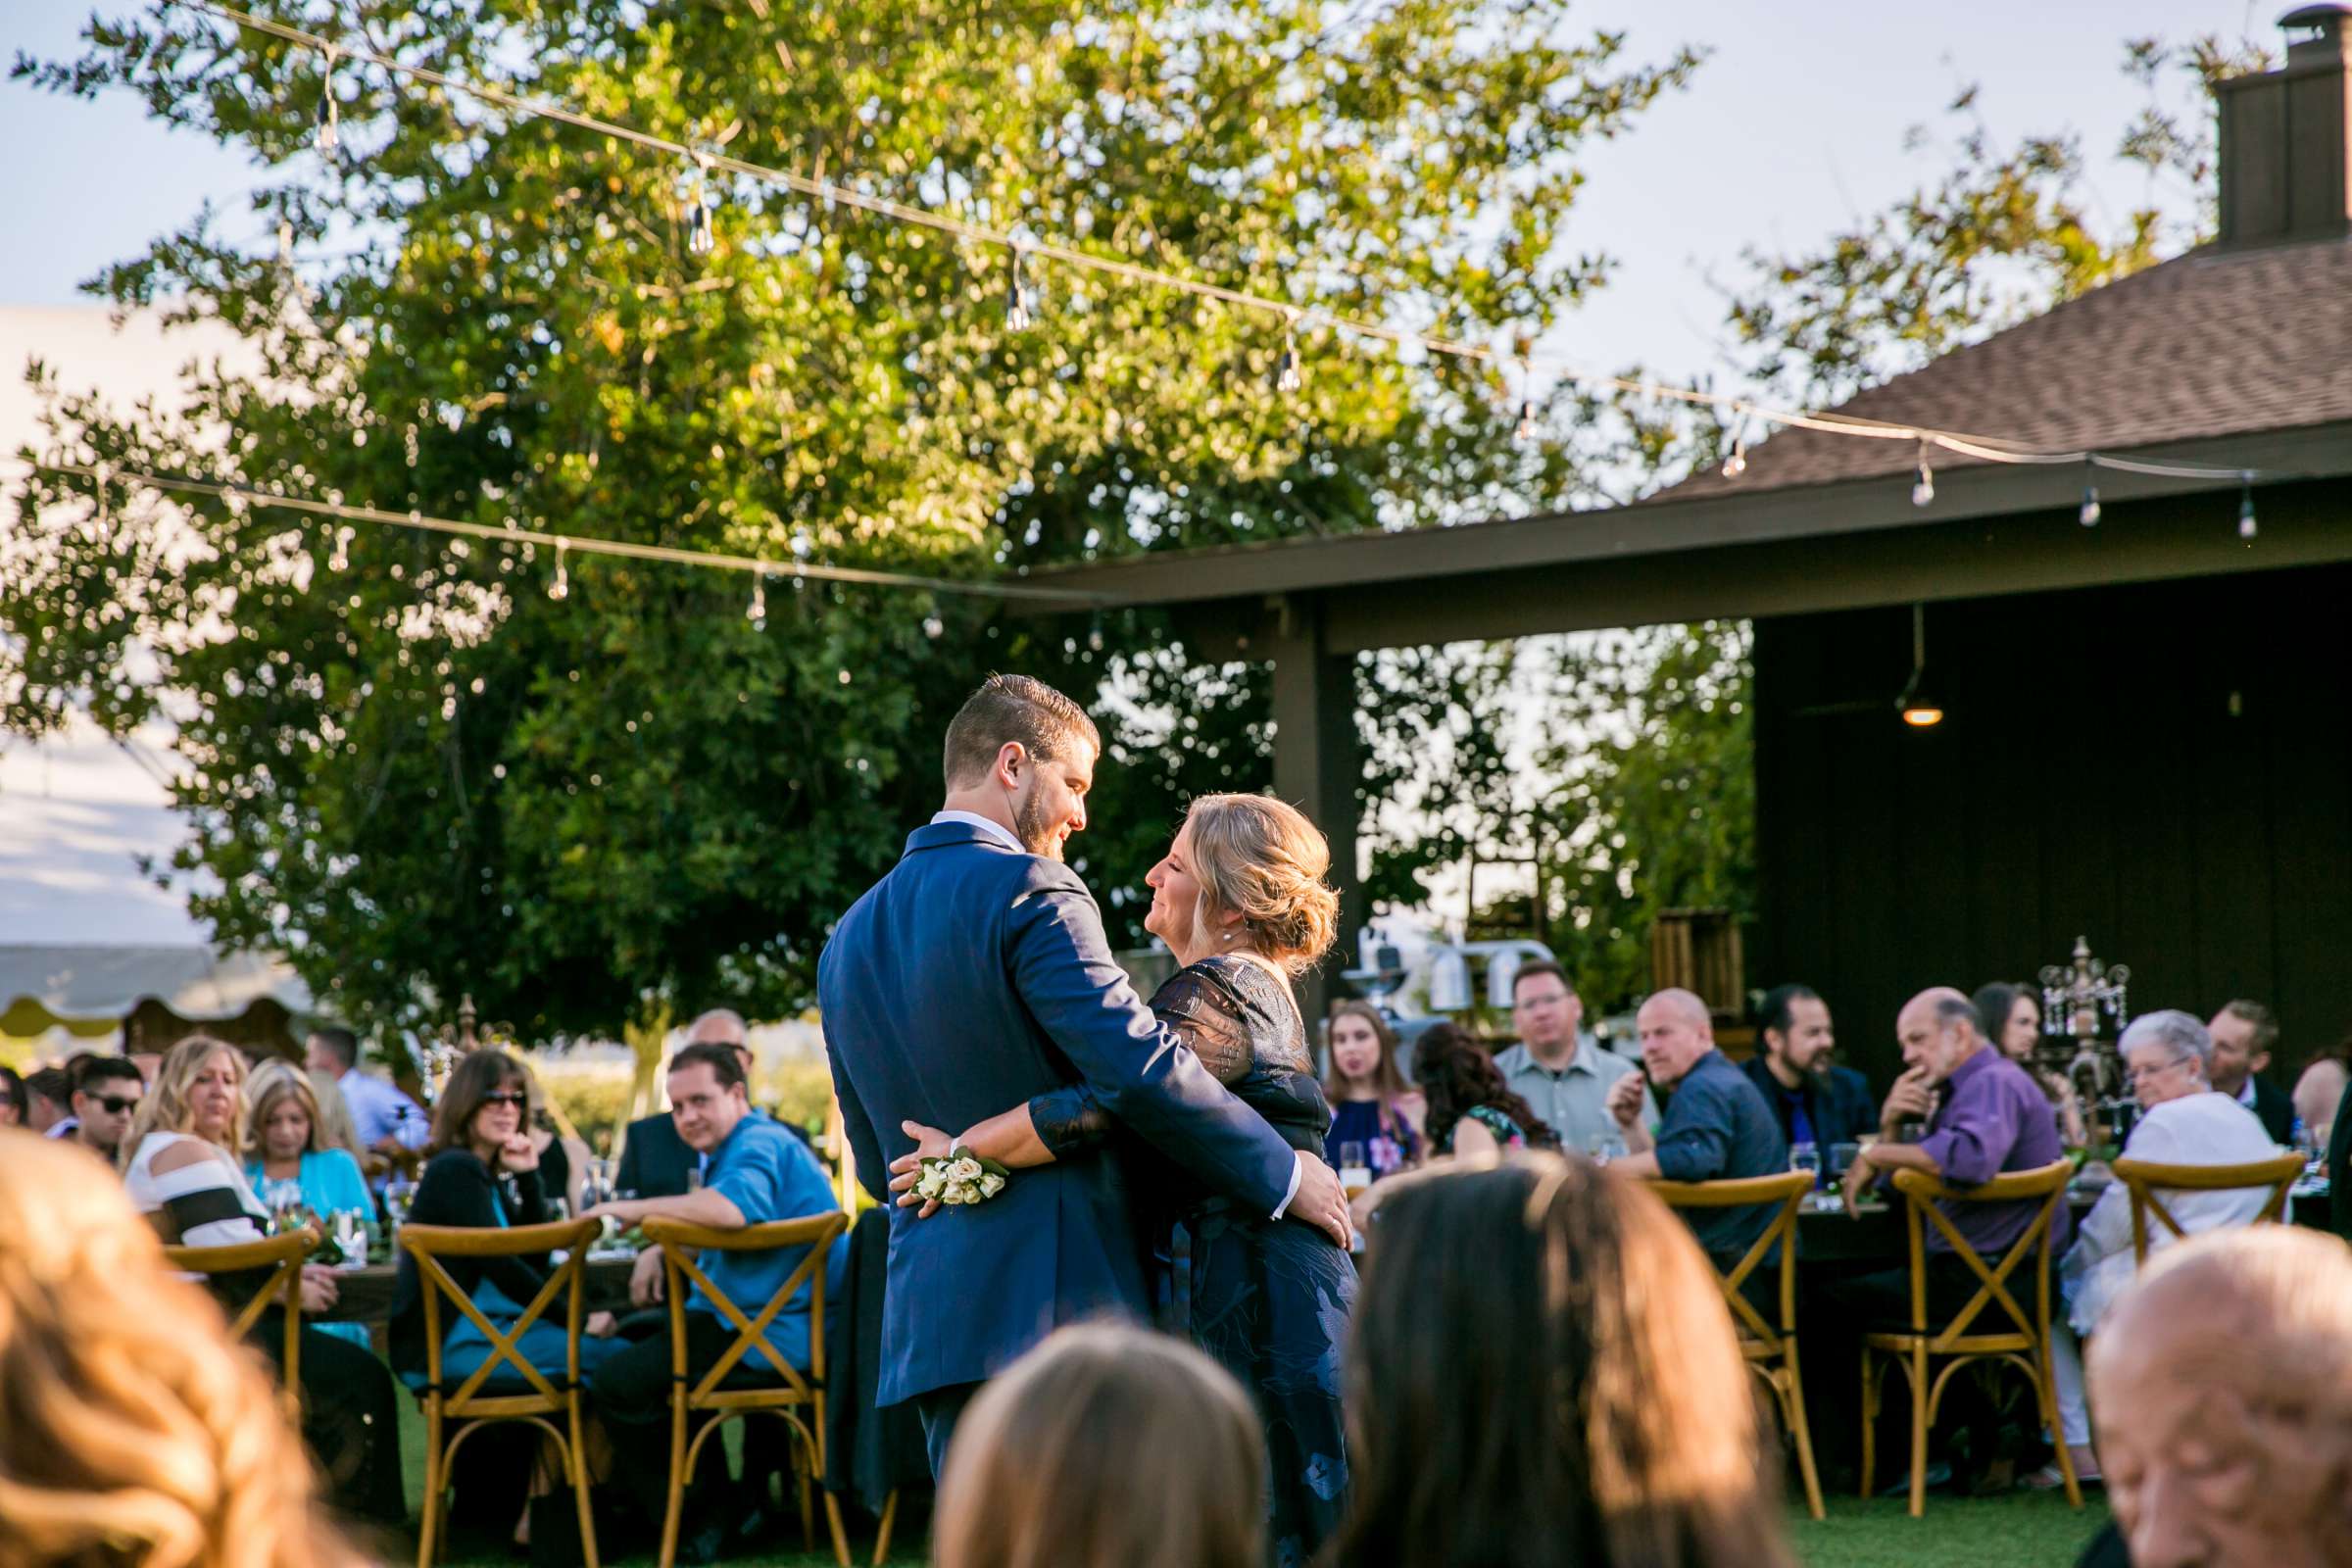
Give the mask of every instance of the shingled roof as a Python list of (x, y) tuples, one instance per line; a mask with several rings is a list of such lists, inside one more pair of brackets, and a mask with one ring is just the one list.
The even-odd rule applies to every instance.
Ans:
[[(2205, 247), (2102, 288), (1852, 398), (1837, 412), (1862, 419), (1969, 432), (2046, 450), (2095, 449), (2153, 456), (2170, 443), (2352, 419), (2352, 240), (2325, 239), (2255, 249)], [(1659, 494), (1677, 500), (1890, 476), (1910, 471), (1918, 450), (1908, 442), (1862, 439), (1804, 429), (1783, 429), (1748, 449), (1746, 472), (1733, 481), (1709, 467)], [(1939, 471), (1983, 461), (1939, 449), (1930, 460)]]

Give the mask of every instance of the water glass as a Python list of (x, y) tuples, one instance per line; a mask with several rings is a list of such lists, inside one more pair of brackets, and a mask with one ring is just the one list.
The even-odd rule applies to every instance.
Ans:
[(339, 1254), (339, 1268), (350, 1269), (364, 1267), (368, 1260), (368, 1231), (365, 1213), (356, 1209), (337, 1210), (331, 1217), (332, 1232)]
[(1862, 1146), (1857, 1142), (1839, 1142), (1832, 1146), (1828, 1170), (1833, 1178), (1840, 1178), (1859, 1156)]
[(1587, 1153), (1594, 1164), (1606, 1166), (1612, 1159), (1623, 1156), (1628, 1151), (1621, 1137), (1606, 1133), (1593, 1135), (1587, 1140)]
[(1822, 1167), (1822, 1157), (1817, 1145), (1811, 1142), (1791, 1143), (1788, 1153), (1789, 1168), (1793, 1171), (1808, 1172), (1817, 1188), (1820, 1183)]
[(1367, 1158), (1366, 1147), (1362, 1142), (1347, 1141), (1339, 1146), (1339, 1175), (1347, 1196), (1351, 1200), (1371, 1185), (1371, 1172)]
[(689, 1195), (700, 1191), (704, 1188), (705, 1172), (699, 1165), (686, 1172), (686, 1188)]

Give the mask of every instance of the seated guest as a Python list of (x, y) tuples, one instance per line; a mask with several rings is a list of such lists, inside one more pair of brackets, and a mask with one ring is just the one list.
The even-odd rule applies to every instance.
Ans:
[[(2134, 1158), (2168, 1164), (2212, 1165), (2248, 1163), (2270, 1157), (2275, 1151), (2257, 1118), (2232, 1099), (2212, 1091), (2207, 1074), (2214, 1045), (2206, 1027), (2188, 1013), (2170, 1010), (2141, 1014), (2127, 1026), (2117, 1045), (2141, 1111), (2123, 1153)], [(2053, 1365), (2062, 1428), (2079, 1479), (2097, 1479), (2100, 1470), (2091, 1446), (2078, 1338), (2091, 1335), (2137, 1271), (2128, 1191), (2120, 1181), (2109, 1188), (2080, 1224), (2074, 1244), (2061, 1260), (2059, 1286), (2066, 1305), (2065, 1322), (2053, 1324)], [(2251, 1223), (2268, 1199), (2268, 1188), (2162, 1194), (2166, 1208), (2189, 1234)], [(2178, 1240), (2170, 1229), (2151, 1219), (2147, 1234), (2150, 1258)], [(2028, 1484), (2053, 1488), (2062, 1482), (2054, 1463)]]
[(1334, 1112), (1324, 1157), (1336, 1169), (1342, 1167), (1341, 1151), (1348, 1143), (1361, 1146), (1374, 1182), (1417, 1164), (1421, 1150), (1426, 1097), (1408, 1088), (1396, 1063), (1397, 1040), (1391, 1026), (1371, 1003), (1349, 1000), (1333, 1004), (1329, 1022), (1330, 1071), (1323, 1088)]
[[(224, 1042), (198, 1034), (181, 1041), (168, 1054), (126, 1138), (125, 1183), (130, 1199), (169, 1244), (192, 1247), (227, 1246), (263, 1240), (268, 1217), (245, 1176), (242, 1159), (244, 1064), (240, 1054)], [(306, 1325), (301, 1331), (299, 1378), (305, 1411), (304, 1436), (323, 1466), (336, 1505), (377, 1524), (396, 1527), (405, 1521), (393, 1385), (383, 1366), (370, 1352)], [(307, 1264), (302, 1271), (301, 1303), (306, 1314), (332, 1306), (338, 1290), (332, 1270)], [(254, 1345), (273, 1359), (282, 1353), (283, 1323), (275, 1306), (263, 1316), (254, 1333)], [(217, 1288), (233, 1289), (229, 1282), (216, 1277)]]
[(1877, 1108), (1866, 1079), (1854, 1069), (1834, 1064), (1835, 1037), (1830, 1009), (1816, 992), (1802, 984), (1787, 984), (1767, 993), (1758, 1013), (1762, 1049), (1740, 1067), (1776, 1114), (1785, 1145), (1813, 1144), (1826, 1158), (1835, 1145), (1854, 1142), (1877, 1131)]
[[(1788, 1151), (1770, 1105), (1749, 1079), (1715, 1048), (1710, 1010), (1689, 990), (1670, 988), (1651, 995), (1636, 1017), (1649, 1080), (1672, 1092), (1654, 1139), (1641, 1120), (1642, 1095), (1636, 1078), (1621, 1079), (1609, 1097), (1609, 1109), (1623, 1133), (1629, 1153), (1611, 1163), (1611, 1169), (1633, 1178), (1657, 1177), (1684, 1183), (1743, 1179), (1786, 1172)], [(1736, 1265), (1774, 1219), (1775, 1204), (1685, 1209), (1681, 1212), (1701, 1246), (1720, 1266)]]
[(2292, 1098), (2261, 1076), (2269, 1065), (2280, 1032), (2274, 1013), (2262, 1003), (2236, 999), (2225, 1004), (2207, 1024), (2214, 1043), (2212, 1086), (2216, 1092), (2230, 1096), (2257, 1115), (2277, 1146), (2292, 1148), (2295, 1111)]
[[(725, 1231), (838, 1211), (829, 1177), (808, 1147), (749, 1103), (743, 1054), (731, 1046), (704, 1042), (683, 1046), (671, 1059), (666, 1086), (678, 1134), (707, 1164), (701, 1190), (679, 1196), (617, 1200), (588, 1209), (590, 1217), (612, 1216), (626, 1227), (660, 1216)], [(614, 1439), (617, 1464), (650, 1518), (659, 1518), (663, 1504), (671, 1381), (671, 1347), (666, 1324), (662, 1332), (611, 1354), (590, 1380), (591, 1393)], [(730, 1300), (754, 1312), (771, 1301), (808, 1253), (804, 1247), (756, 1251), (706, 1251), (696, 1264)], [(688, 1376), (701, 1377), (732, 1347), (737, 1332), (698, 1289), (686, 1303)], [(805, 1284), (765, 1330), (764, 1341), (786, 1363), (805, 1369), (809, 1363), (810, 1290)], [(693, 1495), (684, 1533), (692, 1555), (714, 1552), (736, 1519), (720, 1516), (709, 1496)], [(659, 1298), (664, 1289), (658, 1249), (649, 1249), (631, 1291), (640, 1306)], [(826, 1265), (829, 1298), (847, 1254), (846, 1236), (837, 1239)], [(773, 1367), (755, 1352), (741, 1364), (753, 1376)]]
[[(2041, 1090), (2021, 1067), (1990, 1047), (1978, 1027), (1978, 1013), (1970, 999), (1951, 988), (1934, 988), (1915, 997), (1898, 1015), (1897, 1028), (1906, 1069), (1889, 1093), (1882, 1121), (1890, 1127), (1913, 1115), (1926, 1115), (1927, 1133), (1916, 1145), (1884, 1140), (1861, 1152), (1846, 1175), (1845, 1194), (1850, 1210), (1868, 1188), (1898, 1169), (1918, 1170), (1954, 1186), (1977, 1186), (2001, 1173), (2044, 1167), (2063, 1158), (2056, 1126)], [(1997, 1258), (2033, 1225), (2040, 1201), (2029, 1200), (1996, 1203), (1946, 1202), (1940, 1205), (1966, 1243), (1982, 1255)], [(1957, 1311), (1976, 1291), (1978, 1278), (1952, 1251), (1940, 1229), (1927, 1229), (1929, 1308), (1932, 1321)], [(1850, 1280), (1840, 1293), (1907, 1319), (1910, 1295), (1908, 1271), (1899, 1269)], [(2053, 1221), (2052, 1250), (2063, 1250), (2069, 1228), (2069, 1211), (2061, 1204)]]
[(2195, 1564), (2318, 1568), (2347, 1561), (2347, 1498), (2352, 1498), (2352, 1253), (2330, 1238), (2293, 1227), (2263, 1225), (2200, 1237), (2167, 1253), (2118, 1303), (2088, 1352), (2089, 1396), (2099, 1416), (2109, 1496), (2132, 1562), (2143, 1568)]
[(368, 1153), (360, 1141), (349, 1107), (334, 1077), (305, 1067), (305, 1075), (310, 1084), (318, 1112), (319, 1140), (324, 1148), (340, 1150), (350, 1155), (356, 1166), (366, 1172)]
[(21, 1128), (26, 1126), (29, 1110), (28, 1100), (24, 1079), (15, 1069), (0, 1065), (0, 1128)]
[(362, 1560), (329, 1527), (317, 1505), (311, 1466), (260, 1370), (228, 1344), (220, 1312), (166, 1264), (153, 1230), (136, 1216), (120, 1183), (95, 1179), (85, 1156), (15, 1129), (0, 1132), (0, 1390), (6, 1390), (0, 1441), (0, 1560), (13, 1564), (240, 1564), (252, 1568), (357, 1568)]
[(306, 1044), (306, 1064), (310, 1070), (333, 1078), (347, 1104), (363, 1153), (393, 1156), (422, 1149), (429, 1140), (431, 1127), (422, 1110), (411, 1097), (388, 1080), (368, 1074), (359, 1067), (360, 1047), (354, 1031), (340, 1026), (327, 1026), (312, 1031)]
[(1425, 1125), (1429, 1151), (1433, 1156), (1489, 1156), (1508, 1148), (1559, 1148), (1557, 1136), (1507, 1084), (1485, 1045), (1459, 1025), (1439, 1024), (1426, 1031), (1416, 1043), (1413, 1075), (1426, 1100)]
[(56, 1129), (72, 1120), (72, 1078), (69, 1070), (61, 1065), (35, 1070), (23, 1079), (29, 1102), (25, 1125), (33, 1132), (50, 1137), (70, 1136), (72, 1129), (69, 1125), (62, 1134)]
[[(522, 1065), (501, 1051), (483, 1048), (464, 1056), (450, 1075), (437, 1102), (431, 1151), (409, 1214), (409, 1223), (492, 1229), (543, 1223), (551, 1217), (542, 1193), (537, 1151), (521, 1129), (527, 1095)], [(484, 1315), (508, 1331), (548, 1280), (546, 1258), (450, 1256), (442, 1264)], [(399, 1259), (390, 1333), (392, 1365), (413, 1388), (423, 1388), (427, 1373), (423, 1289), (414, 1257), (404, 1250)], [(445, 1302), (442, 1376), (447, 1387), (464, 1380), (489, 1358), (490, 1345), (477, 1327)], [(560, 1313), (542, 1316), (523, 1336), (517, 1347), (534, 1369), (559, 1375), (567, 1368), (567, 1336)], [(582, 1372), (600, 1362), (614, 1343), (601, 1338), (582, 1340)], [(492, 1377), (520, 1379), (509, 1366)]]
[[(983, 1388), (957, 1425), (940, 1490), (932, 1558), (939, 1568), (1261, 1568), (1265, 1561), (1265, 1447), (1258, 1414), (1238, 1383), (1217, 1363), (1182, 1340), (1134, 1327), (1105, 1323), (1061, 1328)], [(1152, 1477), (1148, 1500), (1135, 1491), (1138, 1476)]]
[[(614, 1185), (620, 1194), (646, 1199), (684, 1196), (689, 1190), (691, 1176), (701, 1171), (705, 1160), (681, 1139), (672, 1116), (665, 1111), (631, 1122), (626, 1128)], [(738, 1054), (748, 1085), (753, 1063), (747, 1041), (747, 1027), (741, 1015), (732, 1009), (714, 1008), (697, 1016), (687, 1033), (686, 1045), (712, 1044), (725, 1046)]]
[(528, 1102), (522, 1129), (539, 1156), (540, 1186), (552, 1214), (576, 1215), (584, 1208), (583, 1195), (591, 1156), (588, 1146), (581, 1138), (563, 1132), (556, 1121), (543, 1086), (529, 1064), (512, 1057), (523, 1073)]
[[(286, 1061), (271, 1059), (257, 1066), (247, 1084), (246, 1179), (258, 1195), (290, 1187), (299, 1192), (302, 1206), (328, 1225), (335, 1214), (348, 1211), (371, 1214), (373, 1205), (359, 1165), (348, 1152), (325, 1146), (320, 1135), (320, 1119), (309, 1074)], [(364, 1323), (319, 1324), (318, 1332), (369, 1348), (370, 1334)]]
[(1518, 1153), (1491, 1168), (1431, 1170), (1389, 1183), (1345, 1357), (1353, 1492), (1347, 1519), (1322, 1560), (1336, 1568), (1632, 1568), (1636, 1565), (1786, 1568), (1793, 1562), (1750, 1381), (1715, 1278), (1686, 1231), (1643, 1187), (1581, 1159)]
[(2069, 1149), (2086, 1147), (2088, 1134), (2078, 1092), (2063, 1074), (2036, 1070), (2032, 1056), (2042, 1039), (2040, 1009), (2034, 993), (2025, 986), (1995, 981), (1980, 988), (1971, 999), (1978, 1012), (1980, 1029), (1999, 1053), (2028, 1072), (2042, 1086), (2058, 1119), (2062, 1140)]
[(2304, 1127), (2308, 1144), (2315, 1149), (2326, 1149), (2330, 1139), (2338, 1108), (2352, 1083), (2352, 1072), (2347, 1065), (2347, 1051), (2352, 1049), (2352, 1042), (2310, 1061), (2298, 1078), (2291, 1096), (2296, 1117)]
[[(1583, 1004), (1559, 963), (1542, 960), (1525, 963), (1513, 975), (1513, 1022), (1521, 1041), (1494, 1058), (1505, 1084), (1567, 1148), (1589, 1151), (1618, 1135), (1605, 1104), (1608, 1092), (1635, 1069), (1635, 1062), (1602, 1048), (1595, 1037), (1582, 1031)], [(1656, 1104), (1644, 1100), (1644, 1125), (1656, 1125)]]
[(70, 1137), (110, 1165), (119, 1164), (121, 1147), (126, 1137), (135, 1112), (145, 1096), (145, 1083), (135, 1064), (122, 1056), (85, 1055), (76, 1059), (74, 1067), (72, 1100), (74, 1131)]

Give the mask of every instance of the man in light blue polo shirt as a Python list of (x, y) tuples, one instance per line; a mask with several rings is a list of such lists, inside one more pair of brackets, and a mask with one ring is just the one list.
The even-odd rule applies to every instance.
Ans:
[[(1595, 1140), (1617, 1140), (1620, 1131), (1606, 1107), (1609, 1091), (1637, 1064), (1601, 1048), (1595, 1040), (1580, 1033), (1583, 1005), (1561, 967), (1551, 961), (1532, 961), (1519, 968), (1513, 978), (1513, 1020), (1521, 1043), (1496, 1054), (1495, 1064), (1507, 1083), (1557, 1135), (1567, 1150), (1591, 1152)], [(1642, 1104), (1643, 1125), (1655, 1126), (1658, 1108), (1644, 1088)]]
[[(670, 1061), (667, 1089), (677, 1131), (688, 1147), (709, 1159), (699, 1192), (596, 1204), (583, 1217), (613, 1216), (624, 1228), (657, 1216), (725, 1230), (838, 1211), (830, 1180), (811, 1151), (773, 1119), (751, 1107), (742, 1058), (730, 1045), (696, 1042), (681, 1049)], [(607, 1358), (590, 1379), (590, 1395), (612, 1434), (620, 1470), (651, 1517), (659, 1517), (666, 1478), (671, 1348), (667, 1329)], [(705, 1250), (696, 1261), (714, 1287), (750, 1318), (762, 1311), (808, 1253), (806, 1247), (757, 1251)], [(729, 1349), (738, 1333), (696, 1286), (685, 1306), (689, 1376), (701, 1377)], [(792, 1365), (806, 1370), (809, 1361), (811, 1289), (806, 1282), (765, 1330), (764, 1340)], [(682, 1556), (692, 1559), (711, 1553), (735, 1522), (699, 1484), (690, 1494)], [(828, 1292), (838, 1284), (847, 1253), (846, 1237), (837, 1238), (826, 1263)], [(647, 1304), (663, 1290), (662, 1273), (641, 1271), (633, 1287)], [(774, 1375), (774, 1368), (755, 1351), (739, 1364), (750, 1373)]]

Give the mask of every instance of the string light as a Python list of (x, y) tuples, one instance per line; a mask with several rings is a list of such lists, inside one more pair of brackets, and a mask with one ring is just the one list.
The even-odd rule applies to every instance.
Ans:
[(2096, 470), (2094, 463), (2086, 461), (2084, 492), (2079, 513), (2079, 524), (2085, 528), (2095, 527), (2100, 521), (2102, 509), (2095, 481)]
[(692, 255), (707, 256), (714, 252), (713, 217), (708, 194), (707, 183), (710, 166), (708, 158), (697, 155), (697, 171), (689, 216), (688, 249)]
[(1916, 508), (1925, 508), (1933, 502), (1935, 495), (1933, 473), (1928, 461), (1929, 444), (1923, 440), (1920, 447), (1911, 495), (1912, 505)]
[(556, 543), (557, 557), (555, 574), (548, 590), (548, 596), (552, 601), (562, 602), (567, 598), (569, 592), (565, 557), (568, 541), (560, 537)]
[(2241, 499), (2238, 516), (2238, 536), (2243, 540), (2252, 540), (2257, 536), (2258, 530), (2252, 487), (2254, 476), (2253, 470), (2244, 470), (2241, 474)]
[(1007, 329), (1014, 332), (1026, 331), (1033, 325), (1030, 293), (1024, 270), (1022, 242), (1016, 238), (1010, 245), (1009, 274), (1005, 310), (1005, 321)]
[(327, 563), (328, 570), (339, 574), (347, 571), (350, 565), (347, 550), (348, 545), (353, 536), (353, 530), (346, 527), (336, 529)]
[(1743, 413), (1735, 428), (1731, 450), (1720, 467), (1721, 476), (1726, 480), (1737, 480), (1746, 471), (1747, 460), (1744, 449), (1745, 416)]
[[(635, 145), (689, 158), (818, 199), (979, 243), (1011, 244), (1070, 266), (1244, 308), (1296, 316), (1297, 306), (1119, 258), (1016, 236), (951, 216), (820, 179), (730, 158), (708, 158), (681, 143), (546, 100), (535, 99), (361, 48), (346, 50), (321, 35), (210, 0), (180, 0), (188, 9), (321, 52), (332, 62), (340, 51), (393, 73), (521, 115), (552, 120)], [(1865, 439), (1918, 441), (1923, 449), (1914, 504), (1924, 506), (1934, 496), (1925, 454), (1930, 445), (1987, 462), (2014, 465), (2058, 465), (2083, 462), (2090, 453), (2038, 451), (2001, 438), (1767, 406), (1730, 395), (1611, 375), (1595, 368), (1547, 357), (1546, 366), (1587, 385), (1679, 402), (1745, 411), (1774, 425)], [(1355, 337), (1416, 348), (1425, 353), (1486, 363), (1498, 357), (1493, 344), (1429, 335), (1377, 318), (1332, 318), (1332, 323)], [(2099, 454), (2101, 464), (2127, 471), (2191, 479), (2226, 479), (2237, 469), (2145, 463)], [(1014, 288), (1007, 302), (1007, 324), (1025, 328), (1031, 318), (1016, 253)]]
[(333, 74), (337, 56), (337, 49), (332, 44), (325, 46), (321, 81), (321, 93), (317, 119), (316, 145), (321, 156), (331, 157), (340, 149), (338, 107), (334, 91)]
[(1299, 358), (1296, 340), (1297, 311), (1292, 311), (1285, 318), (1284, 339), (1273, 384), (1276, 392), (1287, 397), (1300, 392), (1303, 383)]
[(941, 617), (936, 614), (925, 615), (920, 626), (928, 639), (937, 640), (944, 634), (945, 624)]
[(92, 475), (94, 484), (97, 519), (103, 531), (111, 526), (111, 508), (108, 491), (109, 466), (101, 461), (95, 467)]
[(755, 572), (752, 599), (746, 611), (746, 617), (755, 631), (764, 630), (767, 614), (764, 593), (764, 574)]

